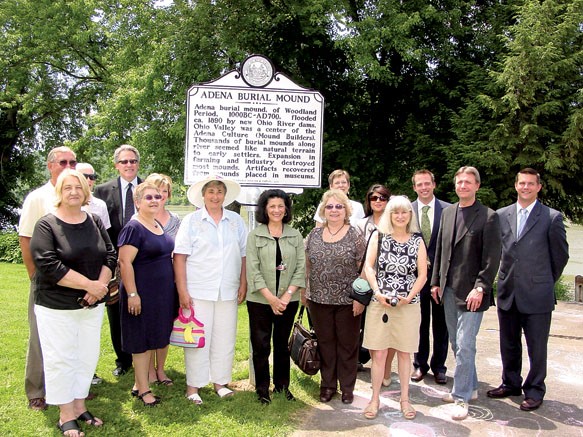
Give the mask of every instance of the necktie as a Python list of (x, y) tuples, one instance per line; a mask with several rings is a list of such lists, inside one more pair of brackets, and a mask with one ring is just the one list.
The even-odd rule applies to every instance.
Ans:
[(422, 235), (426, 245), (428, 246), (430, 241), (431, 235), (431, 229), (430, 222), (428, 214), (428, 210), (431, 208), (427, 205), (426, 205), (422, 207), (421, 228)]
[(524, 229), (525, 224), (527, 219), (527, 216), (528, 212), (526, 208), (522, 208), (520, 211), (518, 227), (517, 232), (517, 238), (521, 238), (520, 237)]
[(133, 185), (132, 184), (128, 184), (126, 192), (125, 203), (123, 223), (123, 225), (127, 224), (133, 215), (134, 213), (134, 209), (133, 194), (132, 189)]

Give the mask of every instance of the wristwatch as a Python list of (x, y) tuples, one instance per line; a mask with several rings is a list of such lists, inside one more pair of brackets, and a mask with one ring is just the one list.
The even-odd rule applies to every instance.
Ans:
[(133, 293), (129, 293), (128, 296), (130, 298), (132, 298), (138, 296), (138, 293), (136, 292), (131, 292)]
[(287, 294), (292, 295), (294, 294), (294, 291), (290, 289), (289, 288), (286, 292)]
[(484, 291), (483, 287), (480, 286), (475, 288), (477, 292), (478, 291), (480, 293), (484, 293)]

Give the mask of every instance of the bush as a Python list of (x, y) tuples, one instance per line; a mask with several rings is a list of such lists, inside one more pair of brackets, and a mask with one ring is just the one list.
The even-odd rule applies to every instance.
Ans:
[(0, 234), (0, 262), (15, 263), (23, 263), (19, 242), (18, 235), (16, 232), (8, 232), (2, 231)]

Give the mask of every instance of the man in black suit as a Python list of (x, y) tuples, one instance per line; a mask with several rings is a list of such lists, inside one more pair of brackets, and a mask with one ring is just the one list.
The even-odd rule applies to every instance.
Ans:
[[(565, 227), (561, 213), (542, 204), (537, 198), (542, 187), (538, 171), (527, 167), (516, 175), (515, 188), (518, 194), (518, 202), (496, 211), (500, 219), (502, 235), (502, 256), (497, 289), (497, 301), (500, 332), (500, 346), (503, 369), (501, 386), (487, 392), (488, 397), (497, 398), (521, 395), (521, 385), (525, 397), (519, 408), (524, 411), (536, 410), (542, 403), (546, 391), (545, 380), (547, 369), (547, 345), (550, 329), (552, 312), (555, 305), (554, 285), (558, 281), (569, 258)], [(521, 375), (522, 365), (522, 330), (526, 341), (530, 364), (530, 370), (523, 384)]]
[(476, 347), (476, 339), (484, 313), (491, 304), (492, 285), (499, 267), (501, 244), (499, 219), (495, 212), (480, 203), (475, 197), (480, 185), (480, 176), (478, 170), (467, 165), (457, 171), (454, 178), (455, 188), (459, 201), (443, 210), (437, 242), (431, 285), (431, 295), (436, 302), (440, 299), (443, 303), (449, 337), (456, 360), (452, 392), (442, 397), (443, 401), (455, 403), (451, 417), (455, 420), (464, 420), (468, 414), (468, 402), (477, 398), (478, 381), (475, 363)]
[[(433, 373), (436, 383), (445, 385), (447, 381), (445, 361), (447, 357), (448, 343), (448, 335), (443, 306), (432, 300), (430, 290), (430, 281), (428, 280), (420, 292), (421, 320), (418, 352), (414, 354), (414, 371), (410, 379), (417, 382), (421, 381), (430, 369)], [(412, 204), (419, 226), (422, 231), (424, 241), (427, 247), (428, 259), (430, 263), (428, 270), (428, 278), (431, 278), (437, 239), (442, 210), (451, 204), (440, 200), (433, 195), (436, 185), (433, 173), (428, 170), (417, 170), (412, 177), (413, 188), (418, 197)], [(431, 324), (433, 336), (433, 353), (428, 365), (430, 344), (429, 333)]]
[[(119, 234), (124, 225), (130, 220), (135, 211), (133, 199), (133, 193), (137, 185), (142, 182), (137, 176), (140, 158), (138, 150), (131, 145), (123, 145), (114, 150), (114, 161), (115, 167), (119, 173), (119, 177), (106, 183), (97, 186), (94, 191), (94, 196), (101, 199), (106, 203), (111, 224), (108, 233), (117, 250), (117, 243)], [(116, 356), (116, 367), (112, 373), (116, 376), (120, 376), (126, 373), (132, 366), (132, 355), (122, 351), (121, 339), (120, 304), (117, 302), (107, 307), (111, 338)]]

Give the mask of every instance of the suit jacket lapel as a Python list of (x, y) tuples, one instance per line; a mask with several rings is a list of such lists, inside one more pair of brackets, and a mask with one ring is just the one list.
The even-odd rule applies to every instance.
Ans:
[(438, 199), (436, 197), (434, 204), (435, 204), (434, 213), (434, 217), (432, 231), (430, 241), (430, 245), (434, 242), (437, 237), (439, 229), (438, 225), (440, 222), (442, 211), (442, 207)]
[[(528, 216), (522, 233), (519, 239), (520, 239), (532, 228), (533, 228), (536, 223), (540, 218), (542, 208), (539, 201), (537, 201), (534, 206), (531, 212)], [(514, 209), (514, 213), (516, 214), (516, 209)], [(516, 225), (516, 219), (515, 221), (515, 227)]]
[(508, 225), (511, 230), (516, 241), (517, 239), (517, 219), (516, 204), (513, 204), (509, 209), (507, 213), (506, 218), (508, 222)]
[(114, 202), (118, 204), (118, 219), (120, 224), (123, 224), (123, 206), (121, 189), (122, 186), (120, 177), (116, 178), (117, 184), (112, 187), (113, 190)]

